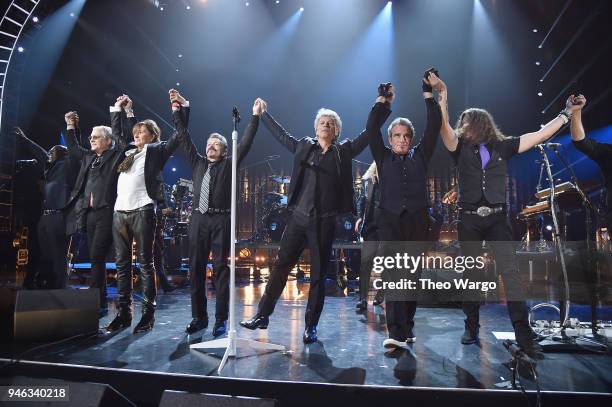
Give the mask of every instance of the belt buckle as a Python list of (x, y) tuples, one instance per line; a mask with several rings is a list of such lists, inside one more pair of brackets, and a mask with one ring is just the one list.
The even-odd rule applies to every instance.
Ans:
[(485, 206), (482, 206), (477, 209), (476, 214), (482, 217), (485, 217), (490, 215), (493, 211), (493, 209), (489, 207)]

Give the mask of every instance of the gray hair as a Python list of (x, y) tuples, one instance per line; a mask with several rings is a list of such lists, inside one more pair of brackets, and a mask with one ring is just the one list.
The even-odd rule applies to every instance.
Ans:
[(322, 117), (331, 117), (334, 121), (338, 130), (338, 135), (335, 136), (333, 141), (335, 142), (338, 138), (341, 132), (342, 126), (342, 122), (338, 113), (332, 110), (325, 108), (320, 108), (317, 112), (314, 122), (314, 128), (316, 132), (317, 125), (319, 121)]
[(112, 143), (110, 147), (114, 147), (115, 143), (115, 141), (113, 137), (112, 136), (112, 131), (111, 127), (102, 125), (98, 125), (100, 126), (95, 126), (92, 128), (92, 132), (99, 130), (103, 133), (103, 135), (106, 139), (110, 139)]
[(227, 152), (228, 150), (228, 144), (226, 138), (222, 135), (218, 133), (211, 133), (208, 139), (209, 141), (211, 138), (218, 139), (224, 147), (224, 152)]
[(411, 137), (414, 137), (415, 133), (415, 131), (414, 127), (412, 123), (409, 119), (401, 117), (398, 117), (393, 120), (388, 127), (388, 136), (391, 137), (393, 127), (400, 125), (407, 127), (410, 131), (411, 133)]

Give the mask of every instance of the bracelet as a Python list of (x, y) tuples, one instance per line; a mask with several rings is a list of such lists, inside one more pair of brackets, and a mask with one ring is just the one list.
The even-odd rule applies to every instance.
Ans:
[(124, 107), (124, 109), (127, 115), (128, 114), (133, 114), (133, 109), (125, 109)]

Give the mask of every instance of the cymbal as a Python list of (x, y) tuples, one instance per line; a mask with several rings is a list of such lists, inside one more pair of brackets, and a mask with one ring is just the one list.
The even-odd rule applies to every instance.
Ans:
[(274, 182), (280, 183), (283, 184), (289, 184), (290, 182), (291, 177), (289, 176), (278, 176), (272, 175), (274, 176), (269, 176), (269, 180), (270, 179)]

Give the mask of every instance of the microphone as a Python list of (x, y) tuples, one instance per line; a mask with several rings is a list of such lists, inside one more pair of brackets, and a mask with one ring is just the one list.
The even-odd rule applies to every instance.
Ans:
[(560, 143), (552, 143), (548, 142), (550, 143), (546, 143), (546, 146), (550, 148), (555, 149), (560, 147), (563, 145)]
[(25, 160), (16, 160), (15, 163), (19, 165), (36, 165), (38, 164), (38, 160), (36, 159), (29, 159)]

